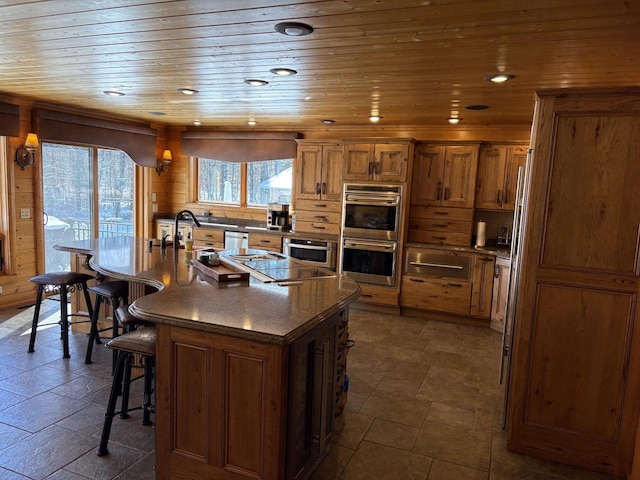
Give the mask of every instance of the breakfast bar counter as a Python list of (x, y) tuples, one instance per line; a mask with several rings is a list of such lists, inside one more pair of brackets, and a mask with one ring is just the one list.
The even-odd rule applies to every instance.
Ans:
[(238, 282), (218, 282), (194, 269), (190, 262), (195, 253), (149, 245), (149, 239), (118, 237), (72, 242), (55, 248), (87, 257), (89, 266), (104, 276), (137, 282), (154, 287), (159, 291), (138, 298), (129, 307), (132, 314), (156, 324), (156, 473), (158, 479), (216, 478), (235, 479), (307, 479), (329, 449), (335, 416), (344, 400), (348, 311), (348, 305), (358, 297), (360, 290), (354, 281), (339, 275), (295, 281), (264, 283), (253, 278)]

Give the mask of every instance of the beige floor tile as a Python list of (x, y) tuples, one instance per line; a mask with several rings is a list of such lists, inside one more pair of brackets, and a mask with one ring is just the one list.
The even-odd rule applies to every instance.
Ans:
[(385, 376), (378, 384), (373, 393), (379, 393), (392, 394), (409, 397), (414, 397), (418, 391), (422, 384), (422, 380), (404, 380)]
[(414, 362), (399, 360), (387, 357), (373, 368), (373, 373), (382, 374), (382, 375), (399, 379), (410, 380), (423, 380), (427, 374), (429, 367), (425, 365), (421, 365)]
[(471, 410), (444, 404), (432, 402), (426, 417), (426, 421), (431, 422), (438, 422), (450, 425), (472, 429), (475, 415), (475, 410)]
[(370, 372), (359, 370), (352, 368), (348, 364), (347, 371), (349, 378), (349, 389), (350, 393), (353, 392), (363, 395), (370, 395), (384, 376), (384, 373), (374, 372)]
[(457, 385), (464, 385), (467, 378), (467, 373), (461, 370), (432, 365), (429, 370), (425, 378), (425, 382), (434, 384)]
[(347, 411), (344, 411), (342, 415), (338, 418), (334, 432), (334, 441), (336, 445), (352, 449), (356, 449), (364, 437), (374, 420), (373, 417)]
[(596, 472), (586, 470), (566, 465), (558, 464), (554, 462), (549, 462), (549, 470), (552, 475), (559, 480), (619, 480), (619, 478)]
[(385, 420), (380, 419), (376, 419), (369, 429), (364, 439), (366, 441), (384, 445), (404, 450), (411, 451), (419, 432), (419, 428)]
[(478, 406), (479, 392), (477, 388), (460, 385), (454, 385), (432, 384), (425, 381), (422, 384), (416, 395), (416, 398), (469, 409), (474, 409)]
[(549, 480), (556, 478), (552, 476), (547, 472), (545, 473), (533, 470), (529, 470), (524, 467), (504, 464), (492, 462), (490, 471), (489, 480)]
[(366, 401), (369, 397), (369, 395), (365, 395), (354, 392), (350, 390), (347, 397), (347, 402), (345, 405), (345, 410), (353, 412), (358, 412), (362, 406)]
[(391, 346), (387, 352), (386, 357), (399, 360), (417, 363), (423, 352), (424, 352), (424, 348), (407, 348), (400, 346)]
[(502, 425), (503, 415), (502, 408), (494, 408), (482, 406), (476, 408), (473, 425), (473, 429), (495, 433), (500, 433), (502, 430)]
[(434, 459), (431, 468), (429, 475), (428, 480), (488, 480), (488, 472), (475, 469), (436, 459)]
[(332, 480), (340, 478), (346, 466), (354, 454), (355, 450), (347, 448), (337, 445), (333, 445), (325, 458), (315, 471), (311, 477), (314, 480)]
[(420, 454), (488, 472), (490, 465), (491, 443), (491, 436), (485, 432), (475, 431), (467, 428), (457, 427), (430, 421), (425, 421), (416, 441), (413, 451)]
[(458, 354), (461, 343), (461, 339), (451, 335), (447, 332), (446, 334), (434, 335), (428, 336), (429, 342), (426, 348), (428, 350), (433, 350), (446, 352), (451, 353)]
[(432, 350), (427, 348), (418, 361), (419, 364), (431, 366), (436, 366), (458, 370), (467, 371), (470, 363), (470, 360), (468, 356), (463, 356), (456, 353), (444, 352), (446, 351)]
[(510, 452), (506, 448), (507, 432), (503, 431), (492, 436), (492, 464), (498, 463), (511, 468), (511, 471), (529, 471), (549, 475), (548, 461), (528, 456)]
[(432, 459), (421, 455), (385, 446), (367, 442), (364, 442), (356, 452), (347, 466), (344, 473), (344, 480), (424, 480), (428, 475)]
[(430, 402), (409, 397), (405, 397), (389, 394), (374, 393), (367, 401), (360, 410), (361, 414), (370, 416), (417, 427), (421, 426), (429, 408)]

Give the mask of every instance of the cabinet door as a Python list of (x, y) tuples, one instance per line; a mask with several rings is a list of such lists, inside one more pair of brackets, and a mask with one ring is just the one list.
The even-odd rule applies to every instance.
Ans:
[(476, 176), (477, 172), (478, 146), (452, 146), (446, 148), (443, 182), (444, 187), (441, 206), (470, 207), (474, 207)]
[(320, 198), (321, 188), (322, 146), (312, 145), (303, 145), (298, 147), (298, 153), (296, 161), (296, 198), (316, 199)]
[(493, 290), (491, 314), (491, 328), (500, 332), (504, 331), (507, 304), (508, 298), (508, 284), (510, 272), (510, 260), (505, 258), (497, 258), (496, 261), (493, 285)]
[(413, 169), (413, 174), (411, 194), (411, 204), (427, 206), (432, 205), (440, 206), (442, 195), (442, 180), (444, 172), (445, 150), (445, 146), (429, 145), (421, 145), (416, 150)]
[(322, 199), (330, 201), (340, 201), (342, 196), (342, 168), (343, 150), (341, 145), (324, 145), (322, 152), (322, 171), (321, 194)]
[(541, 98), (537, 104), (532, 137), (534, 154), (531, 164), (529, 194), (524, 207), (524, 242), (520, 248), (521, 258), (508, 413), (508, 449), (624, 477), (629, 475), (634, 456), (640, 404), (640, 315), (638, 308), (640, 273), (638, 228), (640, 224), (640, 161), (640, 98), (639, 94), (606, 92)]
[(509, 210), (513, 211), (515, 207), (518, 173), (519, 167), (524, 167), (526, 163), (528, 147), (509, 147), (507, 151), (506, 159), (504, 183), (504, 191), (502, 203), (503, 210)]
[(476, 189), (475, 208), (492, 209), (498, 210), (502, 208), (503, 199), (506, 194), (504, 186), (507, 151), (507, 147), (493, 146), (481, 147), (479, 156)]
[(471, 306), (471, 315), (489, 319), (491, 314), (493, 285), (495, 258), (490, 256), (475, 255), (473, 274), (473, 280)]
[(374, 144), (344, 144), (343, 167), (343, 180), (350, 181), (365, 181), (372, 179), (372, 170), (374, 166), (373, 159)]
[(406, 181), (407, 171), (409, 145), (401, 144), (378, 144), (375, 146), (374, 157), (375, 166), (373, 167), (374, 177), (375, 180), (385, 181), (402, 182)]

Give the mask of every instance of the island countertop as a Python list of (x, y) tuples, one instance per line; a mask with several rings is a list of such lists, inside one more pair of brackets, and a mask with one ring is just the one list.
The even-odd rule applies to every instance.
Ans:
[(157, 246), (149, 248), (149, 239), (130, 237), (112, 237), (70, 242), (54, 246), (58, 250), (89, 256), (89, 267), (105, 276), (149, 285), (159, 290), (135, 300), (130, 306), (130, 311), (138, 317), (146, 320), (268, 343), (287, 344), (300, 337), (356, 299), (361, 294), (357, 283), (345, 276), (337, 275), (331, 277), (285, 283), (263, 283), (253, 278), (242, 282), (218, 282), (197, 272), (190, 264), (193, 254), (182, 249), (167, 248), (164, 252)]

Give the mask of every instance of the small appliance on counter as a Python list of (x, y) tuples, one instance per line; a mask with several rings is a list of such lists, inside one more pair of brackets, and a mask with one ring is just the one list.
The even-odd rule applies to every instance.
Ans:
[(511, 246), (512, 236), (510, 229), (508, 227), (504, 227), (500, 226), (498, 230), (497, 241), (497, 245), (500, 246)]
[(289, 204), (269, 203), (267, 211), (267, 229), (272, 230), (285, 231), (289, 230)]

